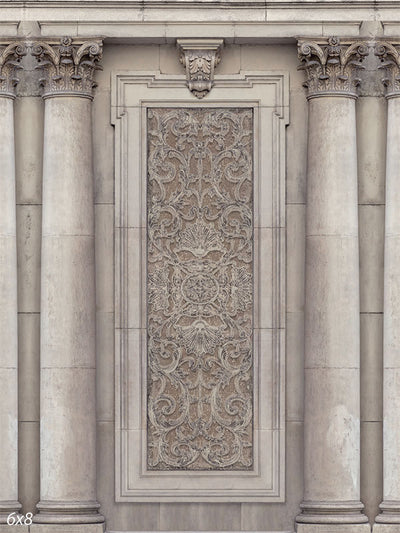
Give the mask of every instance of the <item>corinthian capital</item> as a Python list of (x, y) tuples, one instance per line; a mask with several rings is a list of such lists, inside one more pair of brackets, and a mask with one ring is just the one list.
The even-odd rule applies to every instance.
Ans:
[(400, 45), (395, 45), (391, 43), (381, 41), (376, 44), (375, 50), (375, 54), (380, 59), (381, 64), (378, 68), (382, 69), (383, 73), (382, 83), (386, 88), (386, 98), (400, 96)]
[(96, 70), (101, 69), (98, 63), (102, 56), (102, 44), (101, 40), (77, 40), (73, 41), (70, 37), (63, 37), (59, 43), (39, 41), (32, 44), (32, 54), (37, 57), (38, 65), (35, 67), (43, 72), (43, 77), (39, 80), (44, 89), (43, 97), (62, 95), (74, 95), (91, 98), (93, 97), (93, 89), (96, 85), (94, 81), (94, 75)]
[(203, 98), (211, 89), (213, 85), (214, 74), (214, 70), (220, 61), (220, 51), (223, 45), (223, 39), (177, 39), (177, 45), (180, 50), (180, 61), (186, 69), (187, 84), (190, 91), (198, 98)]
[(19, 81), (19, 79), (17, 75), (19, 70), (23, 68), (20, 63), (23, 55), (26, 55), (26, 49), (23, 43), (19, 42), (14, 42), (7, 45), (0, 44), (0, 96), (7, 96), (12, 98), (15, 97), (15, 88)]
[(368, 47), (366, 43), (361, 41), (353, 42), (346, 41), (342, 43), (338, 37), (330, 37), (329, 39), (321, 41), (304, 41), (300, 40), (298, 43), (298, 54), (299, 60), (303, 63), (297, 68), (306, 72), (306, 82), (302, 85), (308, 89), (308, 98), (326, 95), (341, 95), (351, 97), (357, 97), (357, 87), (360, 83), (359, 70), (363, 68), (362, 62), (369, 53)]

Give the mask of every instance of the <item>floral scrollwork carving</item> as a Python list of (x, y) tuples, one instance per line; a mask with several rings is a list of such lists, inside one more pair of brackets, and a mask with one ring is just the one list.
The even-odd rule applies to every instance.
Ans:
[(202, 98), (210, 92), (214, 82), (214, 72), (215, 68), (219, 63), (221, 58), (220, 53), (223, 43), (223, 39), (210, 39), (206, 40), (202, 39), (178, 39), (177, 44), (180, 50), (180, 61), (186, 71), (187, 84), (190, 91), (198, 98)]
[(365, 68), (362, 64), (363, 60), (369, 53), (369, 49), (367, 43), (360, 41), (342, 43), (338, 37), (330, 37), (327, 41), (323, 42), (309, 41), (299, 41), (298, 46), (298, 57), (302, 64), (297, 69), (304, 70), (306, 75), (306, 80), (303, 85), (308, 91), (308, 98), (330, 94), (343, 95), (351, 97), (357, 97), (357, 88), (360, 83), (359, 70)]
[(381, 41), (376, 44), (375, 49), (375, 55), (379, 58), (381, 63), (378, 68), (383, 70), (384, 75), (382, 79), (382, 82), (386, 89), (386, 97), (400, 96), (400, 47), (390, 43)]
[(220, 108), (153, 108), (148, 111), (148, 121), (147, 280), (147, 361), (148, 469), (153, 470), (250, 470), (253, 463), (253, 184), (252, 176), (253, 114), (252, 109)]
[(4, 96), (15, 97), (15, 88), (19, 82), (18, 71), (22, 69), (21, 60), (23, 56), (27, 53), (24, 43), (18, 42), (14, 42), (7, 45), (0, 45), (0, 95)]
[(93, 89), (96, 85), (94, 78), (95, 71), (101, 69), (98, 63), (102, 56), (102, 42), (98, 40), (79, 41), (75, 42), (69, 37), (63, 37), (59, 43), (52, 43), (39, 41), (32, 44), (32, 54), (37, 57), (38, 65), (35, 67), (43, 72), (43, 76), (40, 80), (40, 83), (44, 89), (43, 97), (60, 94), (74, 94), (87, 97), (92, 99), (93, 93)]

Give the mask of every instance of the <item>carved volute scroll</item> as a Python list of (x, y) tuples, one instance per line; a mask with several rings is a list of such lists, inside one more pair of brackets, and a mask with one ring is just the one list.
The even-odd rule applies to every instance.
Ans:
[(0, 44), (0, 96), (15, 97), (15, 88), (19, 81), (18, 74), (18, 70), (22, 69), (21, 61), (22, 56), (26, 55), (26, 48), (23, 42), (14, 42), (7, 45)]
[(190, 91), (198, 98), (202, 98), (209, 93), (213, 85), (214, 73), (215, 68), (220, 61), (220, 53), (223, 43), (223, 39), (177, 39), (177, 45), (180, 51), (180, 61), (186, 70), (187, 83)]
[(147, 323), (148, 327), (148, 469), (153, 470), (250, 470), (253, 465), (253, 163), (253, 114), (251, 109), (219, 108), (154, 108), (148, 111), (149, 152), (148, 157)]
[(380, 59), (381, 63), (379, 67), (383, 72), (382, 82), (386, 89), (386, 96), (387, 98), (400, 96), (400, 45), (397, 45), (381, 41), (376, 44), (375, 50), (375, 54)]
[(74, 41), (69, 37), (63, 37), (59, 43), (39, 41), (32, 44), (32, 54), (37, 57), (38, 64), (36, 68), (41, 69), (44, 75), (40, 80), (40, 82), (44, 89), (43, 97), (59, 95), (76, 95), (91, 98), (93, 97), (93, 89), (96, 85), (94, 81), (94, 75), (96, 70), (101, 69), (98, 63), (102, 56), (102, 41), (95, 39), (85, 41), (79, 40)]
[(312, 41), (300, 40), (298, 43), (298, 54), (299, 60), (303, 63), (297, 68), (306, 72), (306, 81), (303, 85), (308, 91), (308, 98), (326, 95), (339, 95), (357, 98), (357, 87), (361, 81), (358, 76), (359, 70), (364, 68), (362, 64), (363, 60), (369, 53), (367, 43), (360, 41), (352, 42), (346, 41), (342, 43), (338, 37), (331, 37), (324, 41)]

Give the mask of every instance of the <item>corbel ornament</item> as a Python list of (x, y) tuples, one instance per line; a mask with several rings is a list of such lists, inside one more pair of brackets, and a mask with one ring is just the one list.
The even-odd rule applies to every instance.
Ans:
[(42, 70), (43, 76), (39, 81), (44, 90), (42, 97), (47, 97), (59, 95), (93, 98), (93, 90), (96, 86), (94, 79), (95, 70), (102, 70), (98, 63), (102, 57), (102, 41), (98, 39), (84, 41), (80, 40), (73, 41), (71, 37), (63, 37), (58, 43), (38, 41), (32, 44), (32, 55), (36, 56), (38, 63), (35, 68)]
[(347, 41), (341, 42), (339, 38), (333, 36), (323, 41), (307, 41), (299, 40), (298, 45), (298, 58), (302, 63), (297, 69), (304, 70), (307, 78), (303, 85), (307, 90), (309, 99), (314, 97), (327, 95), (357, 97), (357, 88), (360, 83), (359, 70), (365, 68), (362, 64), (363, 60), (369, 53), (368, 43), (360, 41), (352, 42)]
[(21, 60), (23, 56), (27, 54), (25, 44), (17, 41), (6, 45), (0, 44), (0, 96), (6, 97), (15, 98), (15, 89), (19, 81), (18, 75), (18, 71), (22, 69)]
[(378, 68), (383, 70), (383, 75), (382, 82), (386, 89), (386, 98), (400, 96), (400, 45), (395, 46), (395, 45), (388, 42), (381, 42), (376, 43), (374, 54), (380, 59), (381, 63)]
[(186, 75), (188, 88), (199, 100), (209, 93), (214, 83), (214, 72), (215, 68), (219, 63), (221, 58), (220, 54), (223, 44), (223, 39), (177, 39), (177, 45), (180, 51), (180, 61), (186, 70)]

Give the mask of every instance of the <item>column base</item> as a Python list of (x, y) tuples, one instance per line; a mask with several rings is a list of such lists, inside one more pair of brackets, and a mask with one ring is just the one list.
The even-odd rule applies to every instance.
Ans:
[(62, 524), (66, 525), (73, 524), (79, 525), (86, 524), (104, 524), (104, 517), (98, 511), (100, 507), (99, 503), (95, 501), (80, 502), (62, 501), (48, 501), (42, 500), (37, 505), (38, 514), (33, 517), (34, 524)]
[[(300, 506), (302, 513), (296, 517), (297, 531), (315, 531), (311, 529), (298, 528), (303, 525), (312, 526), (310, 525), (326, 526), (340, 526), (340, 530), (345, 531), (344, 526), (349, 525), (350, 529), (358, 524), (362, 527), (367, 526), (367, 531), (370, 531), (369, 521), (367, 516), (363, 514), (364, 505), (359, 501), (338, 501), (334, 502), (312, 501), (304, 501)], [(330, 533), (331, 529), (316, 529), (315, 530)], [(332, 530), (336, 531), (339, 529), (337, 528)], [(359, 531), (357, 528), (353, 531)]]
[(369, 522), (364, 524), (296, 524), (296, 533), (371, 533), (371, 528)]
[(18, 501), (11, 500), (9, 501), (0, 501), (0, 525), (2, 524), (6, 524), (7, 526), (7, 517), (12, 513), (20, 514), (19, 513), (19, 512), (22, 506)]
[(373, 533), (400, 533), (400, 523), (375, 523), (373, 526), (373, 530), (372, 528)]
[[(40, 524), (34, 523), (30, 526), (29, 533), (104, 533), (105, 529), (105, 524), (63, 524)], [(13, 533), (11, 529), (9, 533)]]
[(0, 533), (28, 533), (29, 530), (29, 526), (19, 526), (21, 525), (15, 526), (10, 526), (6, 524), (0, 524)]
[(380, 524), (387, 526), (394, 526), (395, 529), (382, 529), (382, 531), (390, 531), (394, 533), (400, 533), (400, 501), (396, 501), (386, 500), (381, 503), (379, 507), (382, 512), (375, 518), (374, 531), (380, 531), (380, 529), (375, 529)]

